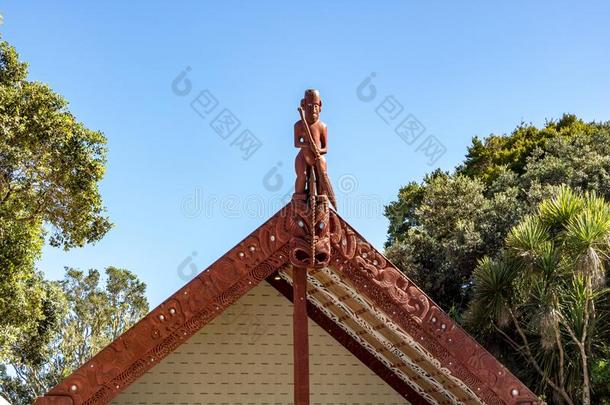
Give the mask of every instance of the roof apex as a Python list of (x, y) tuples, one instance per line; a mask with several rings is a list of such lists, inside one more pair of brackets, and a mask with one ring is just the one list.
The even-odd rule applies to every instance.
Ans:
[[(122, 391), (260, 282), (292, 261), (299, 240), (307, 230), (300, 218), (311, 213), (293, 200), (219, 259), (176, 292), (127, 331), (37, 401), (36, 405), (90, 405), (107, 403)], [(394, 322), (420, 344), (448, 370), (472, 390), (483, 403), (504, 404), (541, 404), (536, 396), (461, 328), (412, 282), (333, 210), (328, 210), (327, 222), (329, 251), (328, 262)]]

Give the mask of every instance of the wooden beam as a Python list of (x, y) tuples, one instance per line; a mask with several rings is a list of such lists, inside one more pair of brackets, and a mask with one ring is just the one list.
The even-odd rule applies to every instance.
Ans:
[(293, 270), (293, 340), (294, 362), (294, 399), (295, 405), (309, 405), (309, 352), (307, 302), (307, 268), (295, 268)]
[[(308, 317), (327, 332), (366, 366), (400, 394), (413, 405), (428, 405), (429, 403), (412, 388), (396, 375), (394, 371), (389, 368), (355, 340), (337, 324), (333, 320), (329, 318), (313, 304), (308, 302), (307, 307)], [(275, 273), (266, 279), (274, 288), (288, 299), (293, 302), (293, 288), (289, 283), (282, 279)]]

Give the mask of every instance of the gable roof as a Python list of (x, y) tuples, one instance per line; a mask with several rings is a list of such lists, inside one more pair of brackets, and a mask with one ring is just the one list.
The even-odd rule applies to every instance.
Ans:
[[(461, 328), (411, 281), (335, 212), (330, 211), (332, 253), (328, 267), (311, 271), (308, 277), (308, 315), (381, 377), (411, 403), (542, 404), (532, 392)], [(290, 242), (296, 225), (289, 204), (252, 233), (50, 391), (35, 401), (36, 405), (95, 405), (108, 403), (123, 390), (260, 282), (266, 279), (283, 294), (291, 298)]]

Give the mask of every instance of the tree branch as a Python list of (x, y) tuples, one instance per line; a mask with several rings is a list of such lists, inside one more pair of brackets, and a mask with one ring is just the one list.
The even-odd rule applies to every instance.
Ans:
[(559, 327), (559, 322), (555, 323), (554, 324), (555, 336), (558, 349), (559, 353), (559, 378), (563, 386), (565, 383), (565, 357), (562, 343), (561, 334)]
[(562, 386), (561, 387), (554, 382), (544, 372), (540, 366), (531, 352), (529, 342), (518, 321), (513, 311), (509, 307), (509, 312), (517, 330), (517, 331), (524, 343), (524, 347), (527, 355), (526, 358), (533, 366), (536, 370), (541, 376), (547, 384), (553, 388), (569, 405), (574, 405), (574, 403), (563, 387), (563, 382), (561, 382)]
[(492, 322), (492, 324), (495, 330), (502, 335), (507, 342), (517, 351), (521, 351), (519, 344), (516, 342), (496, 325), (496, 324)]

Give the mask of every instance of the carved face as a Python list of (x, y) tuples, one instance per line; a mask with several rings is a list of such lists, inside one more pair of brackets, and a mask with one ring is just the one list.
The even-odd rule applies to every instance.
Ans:
[(305, 117), (308, 123), (312, 124), (318, 121), (322, 106), (322, 103), (319, 92), (316, 90), (306, 90), (304, 98), (301, 101), (301, 106), (305, 112)]
[(293, 265), (297, 267), (311, 268), (320, 269), (328, 266), (330, 261), (330, 242), (328, 238), (320, 240), (315, 244), (314, 254), (313, 258), (310, 241), (297, 238), (292, 238), (290, 241), (290, 260)]
[[(292, 200), (291, 205), (292, 209), (288, 227), (292, 232), (293, 236), (290, 241), (290, 260), (293, 265), (297, 267), (316, 268), (322, 268), (328, 266), (331, 254), (329, 218), (329, 204), (326, 196), (317, 196), (315, 206), (315, 220), (311, 224), (311, 209), (306, 200)], [(315, 236), (315, 245), (312, 250), (312, 237)]]

